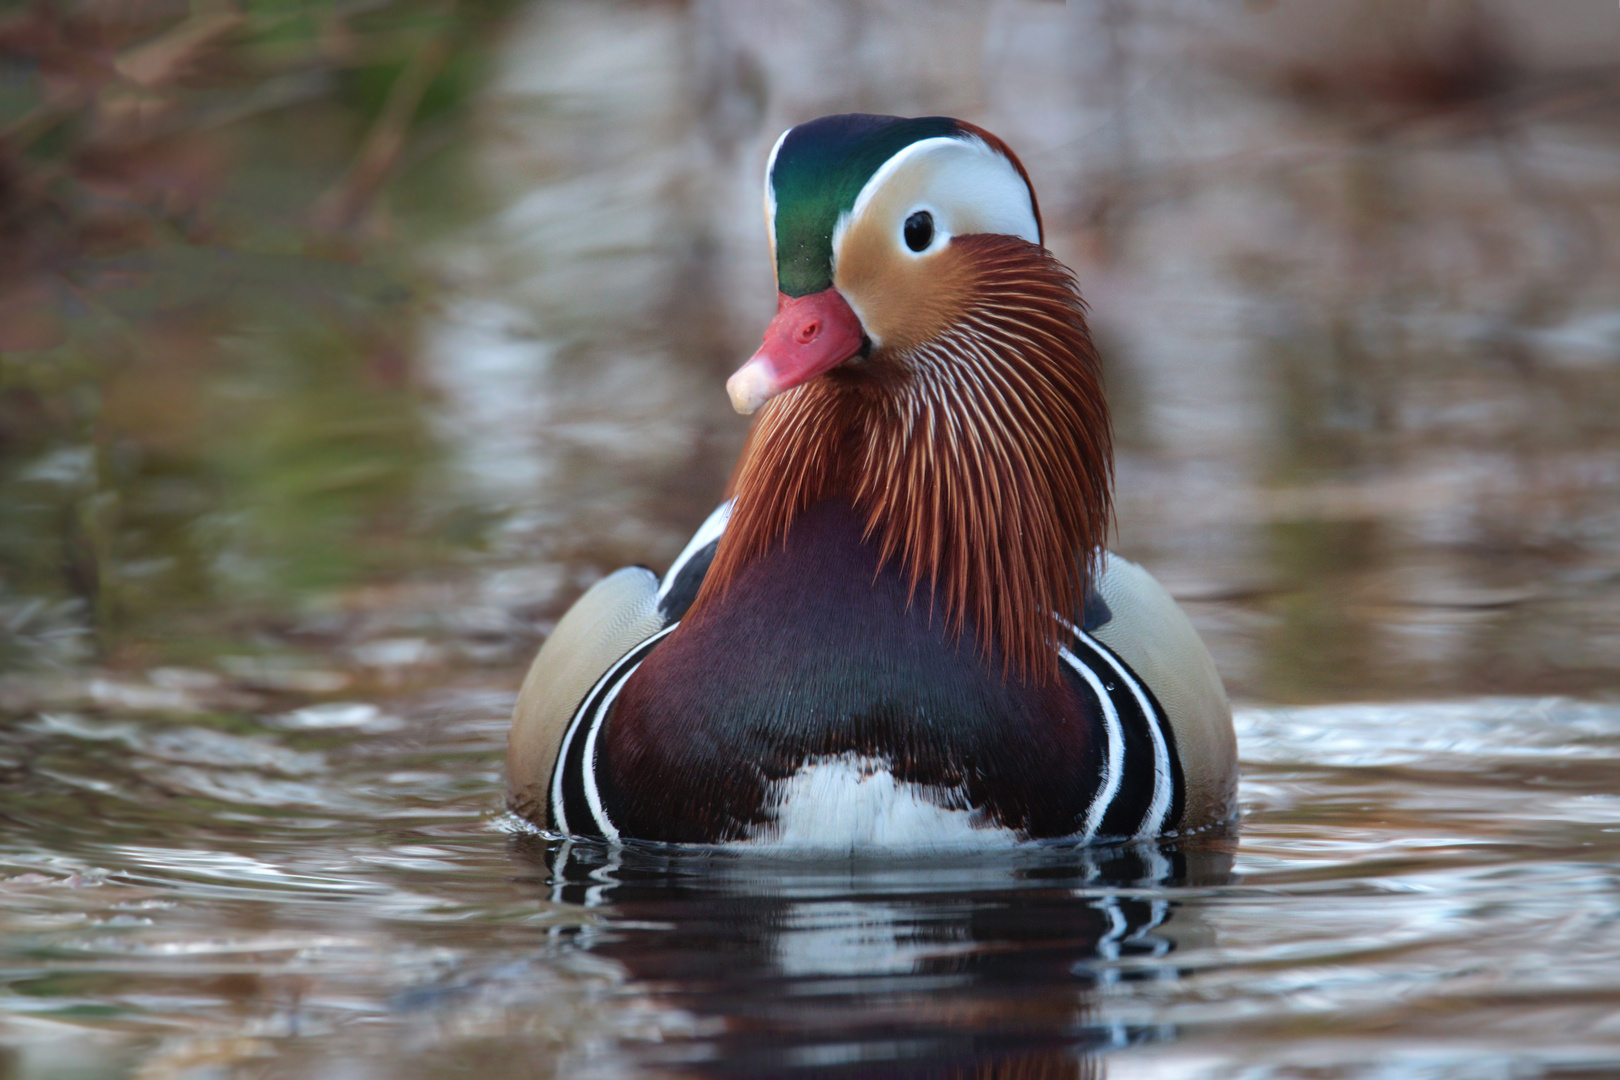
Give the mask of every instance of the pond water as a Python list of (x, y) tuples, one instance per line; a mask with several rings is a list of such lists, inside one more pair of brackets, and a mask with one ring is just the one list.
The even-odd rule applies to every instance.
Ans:
[[(1612, 6), (1326, 4), (932, 3), (745, 4), (521, 3), (191, 7), (154, 1), (21, 12), (0, 25), (0, 1079), (421, 1076), (1594, 1077), (1620, 1074), (1620, 129)], [(501, 807), (506, 720), (527, 659), (575, 595), (618, 565), (667, 563), (714, 504), (746, 431), (721, 389), (772, 311), (757, 186), (766, 151), (787, 123), (851, 108), (964, 115), (1008, 139), (1035, 178), (1052, 248), (1078, 271), (1106, 362), (1119, 451), (1117, 548), (1166, 581), (1209, 644), (1238, 708), (1242, 819), (1227, 831), (1170, 842), (949, 861), (798, 862), (570, 843), (534, 834)]]
[(1620, 707), (1551, 699), (1483, 699), (1443, 703), (1241, 709), (1242, 831), (1190, 841), (942, 862), (773, 862), (733, 855), (570, 845), (534, 835), (496, 811), (507, 696), (453, 692), (375, 706), (335, 702), (233, 725), (105, 719), (60, 710), (14, 728), (6, 750), (17, 796), (8, 801), (0, 943), (8, 1076), (270, 1077), (542, 1075), (1087, 1076), (1100, 1056), (1108, 1076), (1597, 1077), (1620, 1069), (1620, 792)]

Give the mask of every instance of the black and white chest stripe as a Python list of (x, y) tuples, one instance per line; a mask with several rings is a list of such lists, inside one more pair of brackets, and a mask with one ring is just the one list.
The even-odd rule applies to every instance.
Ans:
[(565, 732), (553, 772), (550, 799), (552, 828), (563, 835), (598, 835), (615, 841), (620, 835), (602, 805), (595, 779), (596, 738), (617, 694), (652, 649), (679, 624), (680, 619), (695, 598), (729, 518), (732, 504), (728, 499), (710, 515), (675, 560), (660, 585), (657, 598), (664, 625), (614, 663), (585, 697)]
[(1106, 749), (1101, 780), (1086, 815), (1080, 838), (1147, 838), (1176, 828), (1185, 802), (1185, 781), (1169, 719), (1153, 694), (1121, 657), (1082, 627), (1070, 626), (1073, 636), (1068, 646), (1059, 652), (1064, 662), (1079, 678), (1098, 705), (1103, 721)]
[[(1065, 622), (1073, 637), (1060, 655), (1102, 717), (1106, 744), (1102, 777), (1075, 839), (1147, 838), (1175, 828), (1185, 800), (1184, 779), (1169, 721), (1154, 695), (1119, 656), (1088, 632), (1109, 619), (1105, 604), (1087, 605), (1082, 627)], [(717, 509), (698, 531), (664, 577), (657, 596), (665, 625), (615, 662), (587, 694), (567, 727), (553, 774), (550, 795), (552, 828), (561, 834), (619, 839), (620, 833), (603, 805), (595, 779), (596, 739), (619, 691), (661, 640), (675, 629), (697, 592), (729, 518), (730, 502)]]

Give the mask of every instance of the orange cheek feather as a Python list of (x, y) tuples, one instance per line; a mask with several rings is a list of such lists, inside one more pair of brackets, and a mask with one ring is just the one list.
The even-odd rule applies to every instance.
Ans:
[(836, 288), (847, 297), (882, 354), (903, 354), (942, 335), (970, 306), (977, 275), (967, 253), (953, 245), (920, 257), (898, 250), (895, 239), (876, 223), (892, 217), (876, 206), (841, 238), (835, 278)]

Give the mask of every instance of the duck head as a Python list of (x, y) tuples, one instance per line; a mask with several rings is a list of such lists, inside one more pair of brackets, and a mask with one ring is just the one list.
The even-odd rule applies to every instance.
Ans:
[(737, 412), (761, 412), (737, 471), (732, 519), (691, 614), (700, 615), (747, 563), (783, 537), (799, 512), (819, 498), (845, 498), (866, 517), (868, 537), (906, 568), (914, 596), (926, 585), (930, 602), (957, 632), (970, 621), (986, 654), (1000, 657), (1003, 672), (1056, 680), (1061, 621), (1078, 611), (1111, 516), (1112, 442), (1099, 368), (1072, 273), (1045, 250), (1037, 198), (1022, 164), (1002, 141), (978, 127), (950, 118), (840, 115), (793, 127), (777, 141), (766, 170), (765, 207), (778, 293), (778, 310), (759, 349), (726, 384)]
[(738, 413), (752, 413), (772, 397), (852, 361), (887, 362), (902, 369), (917, 347), (939, 338), (971, 307), (977, 245), (956, 240), (987, 235), (1014, 237), (1038, 247), (1043, 239), (1037, 199), (1020, 162), (998, 138), (974, 126), (947, 117), (903, 118), (854, 114), (827, 117), (789, 129), (774, 146), (766, 169), (765, 210), (778, 289), (778, 311), (754, 356), (728, 381), (727, 390)]

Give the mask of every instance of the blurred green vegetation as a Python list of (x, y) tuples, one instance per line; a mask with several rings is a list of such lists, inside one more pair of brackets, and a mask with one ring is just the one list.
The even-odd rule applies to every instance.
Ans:
[(406, 253), (474, 212), (479, 194), (457, 151), (509, 0), (474, 2), (118, 2), (0, 4), (0, 668), (96, 660), (114, 663), (139, 640), (144, 662), (226, 648), (218, 620), (186, 617), (226, 603), (244, 636), (257, 618), (294, 608), (313, 592), (399, 576), (449, 544), (476, 542), (455, 520), (435, 521), (424, 492), (435, 483), (435, 450), (423, 414), (426, 392), (411, 365), (414, 324), (433, 293)]

